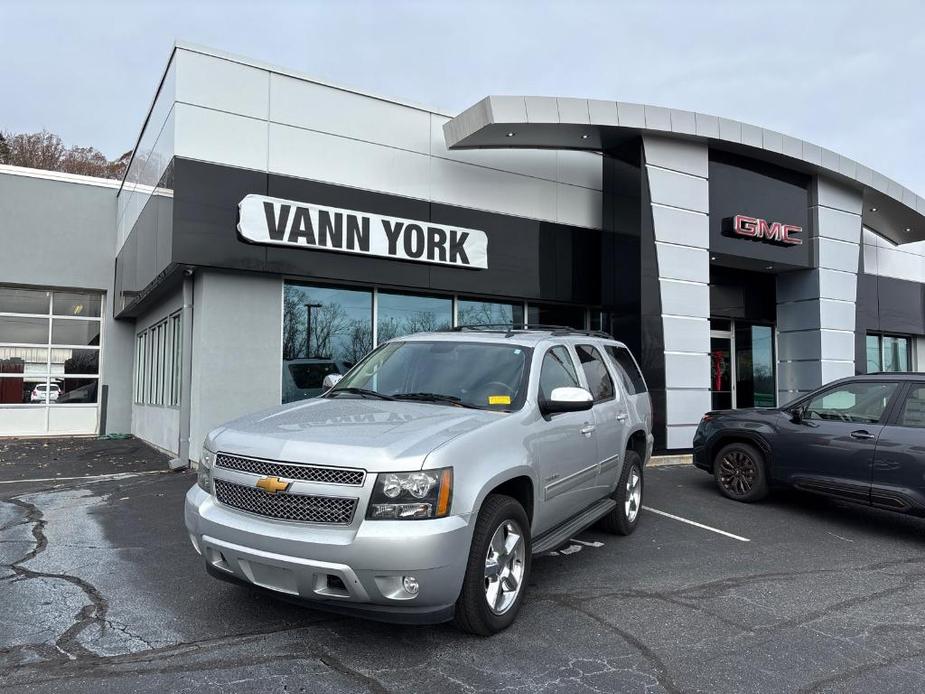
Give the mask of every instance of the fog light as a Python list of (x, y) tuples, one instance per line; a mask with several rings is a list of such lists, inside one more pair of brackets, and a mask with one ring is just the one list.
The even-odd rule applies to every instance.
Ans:
[(418, 582), (416, 578), (412, 576), (404, 576), (402, 580), (404, 589), (408, 594), (413, 595), (417, 595), (420, 588)]

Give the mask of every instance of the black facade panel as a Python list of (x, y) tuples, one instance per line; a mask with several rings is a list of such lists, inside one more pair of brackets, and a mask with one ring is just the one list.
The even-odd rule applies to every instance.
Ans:
[(710, 311), (712, 316), (766, 323), (776, 323), (776, 276), (772, 275), (710, 265)]
[[(767, 163), (711, 149), (709, 162), (710, 252), (742, 258), (749, 258), (775, 265), (812, 268), (810, 239), (809, 192), (811, 177)], [(736, 235), (731, 229), (733, 218), (737, 215), (745, 215), (765, 220), (770, 223), (777, 222), (801, 227), (803, 231), (799, 236), (803, 245), (783, 245)]]
[(888, 333), (920, 336), (925, 335), (925, 285), (919, 283), (892, 278), (866, 274), (862, 272), (858, 276), (858, 289), (856, 305), (856, 328), (855, 333), (856, 373), (865, 373), (867, 368), (866, 337), (868, 333)]
[[(272, 174), (268, 175), (176, 158), (172, 261), (177, 264), (268, 272), (327, 281), (370, 284), (419, 291), (435, 290), (498, 297), (597, 305), (601, 304), (601, 231), (593, 230), (434, 203)], [(483, 230), (489, 239), (489, 267), (485, 270), (473, 270), (317, 250), (252, 245), (240, 239), (236, 232), (238, 204), (249, 193)]]

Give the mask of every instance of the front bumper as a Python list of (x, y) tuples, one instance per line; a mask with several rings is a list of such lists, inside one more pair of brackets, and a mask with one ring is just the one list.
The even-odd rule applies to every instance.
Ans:
[[(471, 529), (466, 519), (458, 516), (420, 521), (361, 521), (348, 527), (272, 520), (225, 507), (196, 485), (186, 495), (185, 520), (193, 545), (203, 557), (209, 573), (233, 581), (242, 582), (273, 591), (281, 597), (340, 612), (351, 611), (372, 618), (398, 622), (437, 623), (452, 618), (454, 606), (461, 589), (471, 541)], [(404, 591), (402, 577), (414, 575), (420, 587), (416, 596)]]

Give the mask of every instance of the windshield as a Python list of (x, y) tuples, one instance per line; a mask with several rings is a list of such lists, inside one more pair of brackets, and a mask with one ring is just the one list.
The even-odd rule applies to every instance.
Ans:
[(522, 346), (490, 343), (446, 341), (398, 341), (388, 343), (368, 356), (328, 393), (328, 397), (367, 396), (426, 402), (507, 411), (521, 408), (526, 395), (531, 349)]

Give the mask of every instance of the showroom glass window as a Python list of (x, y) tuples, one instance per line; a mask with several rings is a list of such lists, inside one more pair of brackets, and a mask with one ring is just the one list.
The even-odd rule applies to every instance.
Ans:
[(876, 334), (868, 334), (866, 340), (867, 364), (867, 373), (909, 371), (911, 362), (911, 338), (904, 336), (900, 336)]
[(370, 290), (322, 287), (287, 282), (284, 286), (283, 309), (282, 362), (282, 403), (318, 396), (322, 392), (323, 378), (330, 373), (343, 374), (373, 348), (372, 313), (373, 295)]
[(470, 325), (503, 325), (518, 326), (524, 324), (524, 317), (523, 304), (515, 303), (482, 301), (475, 299), (461, 299), (457, 302), (457, 325), (463, 326)]
[(101, 327), (102, 297), (98, 294), (17, 288), (0, 286), (0, 404), (37, 405), (55, 405), (96, 404), (98, 399), (99, 359)]
[(453, 314), (452, 299), (448, 297), (440, 297), (378, 292), (377, 299), (377, 338), (379, 343), (395, 338), (416, 333), (449, 329), (453, 323)]

